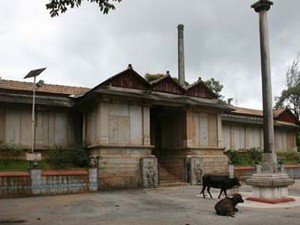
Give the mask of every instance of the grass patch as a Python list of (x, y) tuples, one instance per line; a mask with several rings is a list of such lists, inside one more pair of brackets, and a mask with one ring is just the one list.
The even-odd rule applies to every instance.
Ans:
[[(6, 161), (0, 160), (0, 171), (27, 171), (30, 167), (30, 163), (29, 161), (17, 160), (13, 160), (9, 161), (5, 160)], [(53, 166), (52, 166), (44, 160), (41, 160), (39, 164), (41, 169), (53, 169)]]

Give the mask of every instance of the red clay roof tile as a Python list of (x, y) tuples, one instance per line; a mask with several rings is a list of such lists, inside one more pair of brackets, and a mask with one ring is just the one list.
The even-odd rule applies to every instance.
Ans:
[[(71, 95), (77, 95), (86, 93), (89, 89), (90, 88), (77, 87), (58, 85), (48, 84), (44, 84), (44, 85), (36, 90), (37, 92), (42, 93), (54, 94)], [(28, 82), (24, 82), (11, 80), (6, 80), (0, 79), (0, 89), (6, 90), (17, 91), (32, 91), (32, 83)]]

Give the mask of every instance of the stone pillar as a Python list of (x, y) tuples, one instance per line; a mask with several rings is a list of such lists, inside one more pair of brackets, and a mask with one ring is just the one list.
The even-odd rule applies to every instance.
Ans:
[(145, 188), (154, 188), (158, 187), (158, 169), (157, 160), (155, 156), (148, 156), (140, 159), (141, 172), (142, 178), (142, 187)]
[(178, 28), (178, 71), (179, 81), (180, 85), (184, 86), (185, 84), (185, 76), (184, 59), (184, 26), (183, 24), (179, 24), (177, 28)]
[(261, 174), (262, 169), (261, 165), (257, 164), (256, 167), (256, 172), (257, 174)]
[(290, 179), (286, 173), (277, 173), (277, 159), (274, 146), (274, 129), (273, 120), (272, 97), (271, 83), (270, 64), (269, 46), (268, 33), (267, 12), (273, 4), (270, 0), (260, 0), (252, 5), (255, 11), (259, 13), (260, 42), (261, 60), (262, 85), (263, 97), (263, 113), (264, 135), (264, 152), (262, 160), (262, 173), (256, 173), (250, 178), (246, 180), (247, 184), (252, 186), (252, 197), (246, 198), (249, 200), (268, 203), (273, 203), (271, 204), (294, 201), (294, 199), (288, 197), (288, 186), (294, 183), (294, 180)]
[(33, 168), (30, 170), (31, 180), (31, 190), (33, 195), (38, 195), (42, 194), (42, 182), (41, 169), (37, 168)]
[(234, 178), (234, 165), (229, 165), (228, 168), (229, 176), (230, 178)]
[(203, 158), (197, 157), (193, 157), (193, 156), (188, 158), (188, 163), (189, 167), (188, 169), (189, 173), (188, 175), (188, 179), (191, 185), (197, 185), (202, 184), (202, 177), (204, 173), (203, 170), (204, 165)]
[(274, 146), (274, 131), (273, 116), (272, 97), (271, 76), (270, 61), (269, 44), (268, 29), (267, 12), (273, 4), (273, 2), (266, 0), (261, 0), (252, 5), (255, 11), (259, 13), (259, 19), (260, 41), (261, 65), (262, 86), (263, 100), (263, 120), (264, 142), (264, 147), (263, 162), (262, 166), (263, 172), (267, 172), (272, 173), (276, 171), (277, 159)]
[(89, 171), (89, 191), (92, 192), (96, 192), (98, 189), (98, 178), (97, 173), (98, 169), (97, 166), (98, 162), (97, 164), (97, 160), (96, 158), (92, 158), (91, 161)]

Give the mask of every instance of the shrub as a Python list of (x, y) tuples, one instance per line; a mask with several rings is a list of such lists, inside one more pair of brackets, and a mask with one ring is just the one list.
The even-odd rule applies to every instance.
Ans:
[(261, 149), (257, 148), (252, 148), (248, 150), (238, 150), (240, 151), (234, 150), (227, 150), (225, 153), (229, 159), (231, 163), (231, 164), (238, 165), (253, 165), (258, 162), (261, 162), (262, 157), (262, 153)]
[(89, 153), (88, 149), (86, 145), (81, 145), (81, 146), (77, 148), (72, 152), (73, 164), (79, 167), (88, 167), (90, 163)]
[(74, 150), (61, 150), (63, 149), (57, 147), (51, 150), (50, 149), (49, 159), (47, 160), (54, 168), (58, 169), (62, 169), (70, 167), (88, 167), (90, 162), (89, 157), (89, 153), (87, 148), (86, 145), (82, 145)]
[(282, 153), (277, 153), (278, 161), (280, 160), (281, 161), (284, 163), (298, 163), (299, 161), (299, 154), (296, 152), (280, 152)]
[(63, 150), (59, 147), (54, 147), (56, 148), (51, 149), (49, 153), (49, 157), (47, 160), (47, 162), (51, 164), (55, 169), (63, 169), (69, 166), (71, 166), (70, 165), (72, 161), (72, 156), (70, 153), (70, 151)]
[(0, 145), (0, 153), (2, 153), (1, 156), (1, 160), (3, 163), (7, 163), (13, 160), (18, 160), (23, 157), (22, 156), (22, 155), (28, 148), (25, 146), (18, 144), (8, 143), (10, 144), (4, 144)]

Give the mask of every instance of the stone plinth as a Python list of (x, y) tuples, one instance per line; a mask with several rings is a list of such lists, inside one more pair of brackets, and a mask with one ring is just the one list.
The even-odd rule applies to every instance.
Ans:
[(251, 185), (253, 189), (252, 192), (252, 197), (247, 198), (247, 200), (249, 200), (273, 204), (294, 201), (294, 199), (289, 197), (288, 196), (288, 191), (287, 187), (290, 185), (294, 184), (294, 180), (289, 178), (287, 174), (283, 173), (264, 173), (262, 174), (255, 174), (250, 178), (246, 180), (246, 184)]

